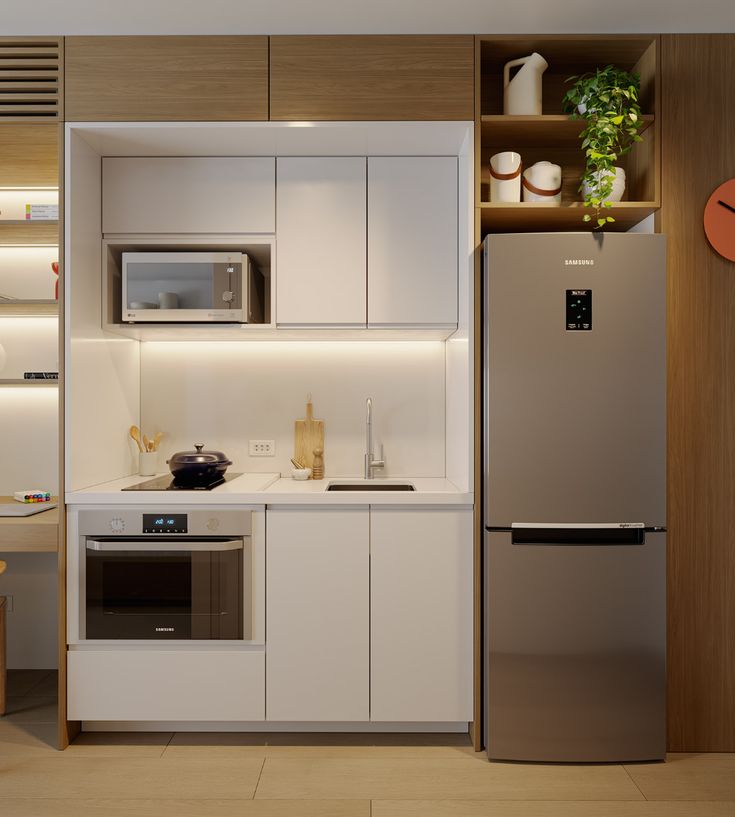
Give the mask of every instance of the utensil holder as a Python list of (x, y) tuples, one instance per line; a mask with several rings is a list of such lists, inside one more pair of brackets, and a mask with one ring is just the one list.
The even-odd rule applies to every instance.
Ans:
[(157, 472), (158, 451), (154, 451), (152, 452), (139, 452), (139, 475), (144, 476), (154, 476)]

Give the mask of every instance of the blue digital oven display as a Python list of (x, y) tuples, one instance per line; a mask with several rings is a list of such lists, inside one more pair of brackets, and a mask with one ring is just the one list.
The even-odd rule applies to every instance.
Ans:
[(142, 527), (143, 533), (166, 534), (179, 534), (188, 532), (188, 519), (187, 514), (143, 514), (143, 523)]

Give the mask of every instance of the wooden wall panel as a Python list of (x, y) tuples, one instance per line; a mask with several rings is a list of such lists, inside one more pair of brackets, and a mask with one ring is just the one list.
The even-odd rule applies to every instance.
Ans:
[(66, 121), (220, 121), (268, 120), (268, 38), (264, 36), (72, 36), (66, 38), (65, 73), (66, 97)]
[(474, 41), (472, 36), (394, 36), (271, 36), (271, 80), (270, 117), (275, 120), (473, 120), (473, 67)]
[(735, 176), (735, 35), (671, 35), (662, 37), (663, 163), (661, 228), (668, 235), (669, 409), (668, 519), (669, 541), (669, 718), (669, 749), (675, 751), (735, 751), (735, 264), (719, 257), (708, 244), (702, 228), (702, 210), (713, 189), (725, 179)]
[(9, 122), (0, 124), (0, 185), (7, 187), (40, 186), (57, 187), (59, 182), (58, 163), (58, 123), (24, 123)]

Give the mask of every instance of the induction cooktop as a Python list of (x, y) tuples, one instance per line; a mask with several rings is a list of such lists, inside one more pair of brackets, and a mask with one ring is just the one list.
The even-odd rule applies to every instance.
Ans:
[(205, 491), (212, 490), (217, 487), (242, 475), (241, 473), (227, 473), (223, 476), (220, 476), (207, 483), (195, 487), (189, 486), (183, 486), (176, 483), (170, 475), (161, 476), (121, 489), (125, 491)]

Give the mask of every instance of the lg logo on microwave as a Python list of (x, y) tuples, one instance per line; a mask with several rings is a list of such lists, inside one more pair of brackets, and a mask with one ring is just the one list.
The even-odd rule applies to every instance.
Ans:
[(565, 259), (564, 263), (566, 267), (567, 266), (591, 266), (595, 265), (595, 259)]

